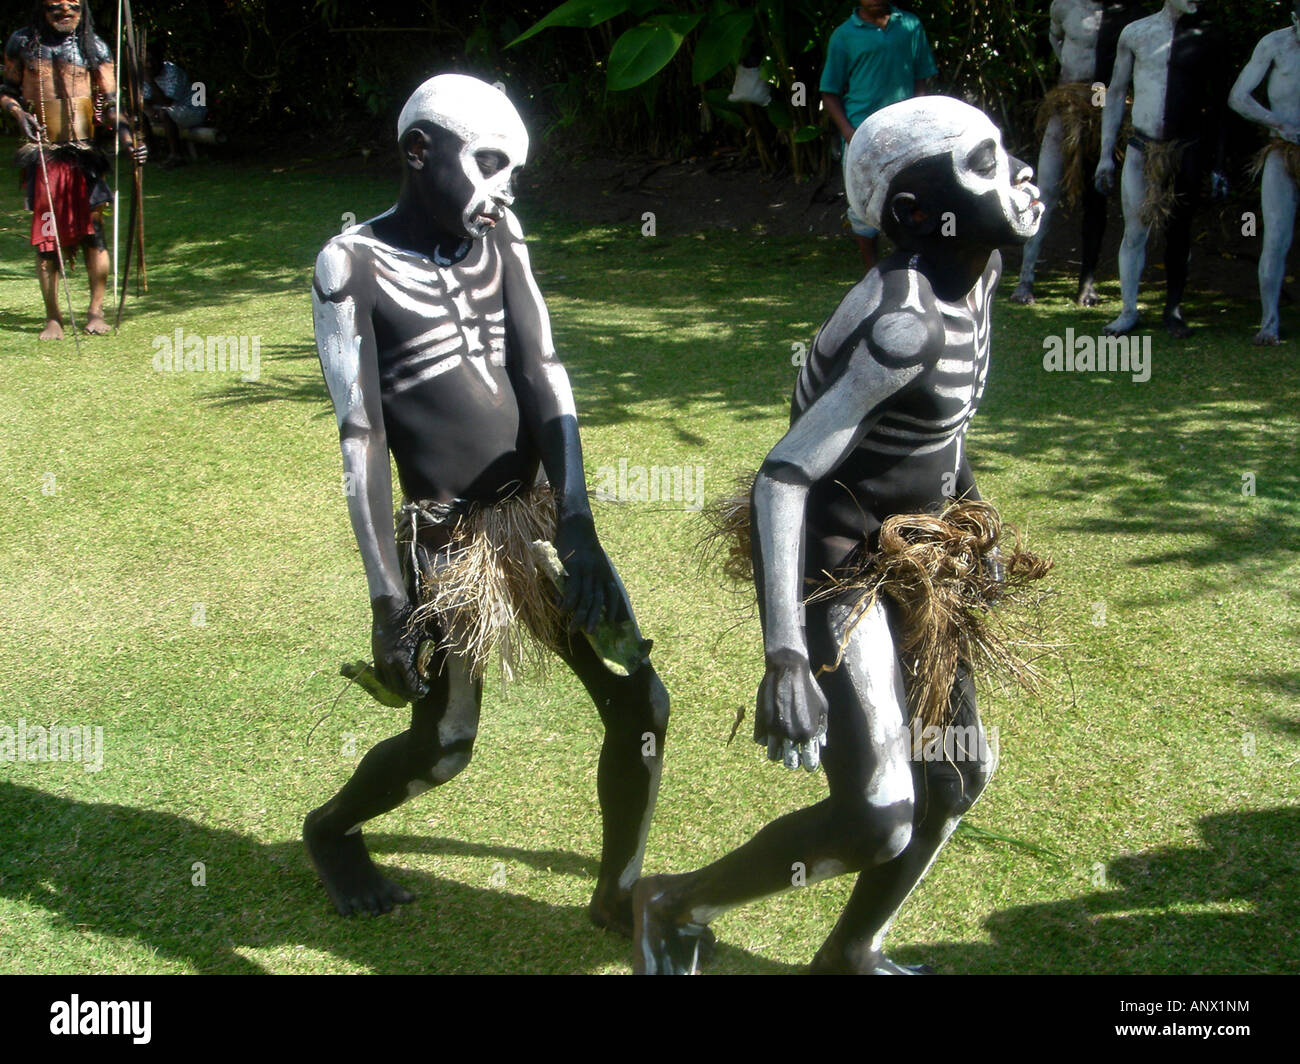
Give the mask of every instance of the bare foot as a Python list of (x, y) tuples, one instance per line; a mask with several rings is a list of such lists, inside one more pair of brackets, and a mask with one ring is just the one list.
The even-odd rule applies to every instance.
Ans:
[(310, 858), (330, 898), (339, 914), (346, 917), (358, 912), (367, 912), (378, 915), (391, 911), (396, 905), (414, 901), (414, 895), (397, 884), (384, 878), (373, 864), (359, 832), (341, 835), (325, 831), (320, 825), (321, 809), (309, 813), (304, 824), (303, 836)]
[(701, 960), (711, 955), (715, 941), (712, 932), (705, 925), (677, 922), (666, 909), (663, 889), (672, 877), (657, 876), (639, 879), (633, 887), (632, 898), (634, 917), (634, 973), (639, 974), (688, 975), (697, 973)]
[(936, 974), (934, 969), (927, 965), (904, 965), (896, 962), (879, 952), (872, 952), (857, 958), (851, 958), (843, 951), (828, 942), (818, 951), (809, 968), (809, 975), (839, 975), (850, 974), (873, 975), (929, 975)]
[(630, 891), (605, 891), (598, 886), (596, 892), (588, 906), (588, 916), (596, 927), (611, 931), (629, 939), (633, 937), (633, 921), (632, 896)]
[(1125, 311), (1116, 319), (1103, 328), (1103, 334), (1114, 336), (1128, 335), (1136, 329), (1140, 323), (1140, 317), (1136, 311), (1131, 312)]
[(1182, 317), (1180, 309), (1170, 312), (1166, 312), (1163, 317), (1163, 322), (1170, 335), (1176, 339), (1186, 339), (1192, 335), (1193, 331)]
[(93, 335), (105, 335), (109, 334), (111, 330), (102, 312), (91, 310), (88, 311), (87, 320), (83, 330), (88, 334)]
[(1032, 282), (1021, 281), (1013, 292), (1009, 298), (1011, 302), (1021, 305), (1033, 305), (1035, 302), (1035, 296), (1033, 291)]
[(45, 327), (39, 335), (39, 340), (60, 340), (64, 339), (64, 334), (62, 323), (57, 319), (47, 319)]
[(1278, 326), (1263, 326), (1253, 338), (1252, 342), (1258, 346), (1276, 346), (1282, 343), (1279, 332)]
[(1099, 305), (1101, 302), (1101, 298), (1096, 291), (1092, 281), (1081, 282), (1076, 297), (1076, 302), (1079, 306), (1088, 307)]

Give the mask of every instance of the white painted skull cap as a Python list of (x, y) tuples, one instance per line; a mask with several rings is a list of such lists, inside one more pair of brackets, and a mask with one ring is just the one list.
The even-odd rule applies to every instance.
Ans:
[(399, 141), (417, 122), (426, 121), (454, 133), (477, 150), (500, 149), (516, 164), (524, 162), (528, 147), (528, 134), (515, 107), (501, 90), (477, 78), (459, 74), (442, 74), (428, 79), (415, 90), (403, 107), (397, 123)]
[(975, 135), (999, 137), (998, 130), (982, 111), (962, 101), (947, 96), (923, 96), (892, 104), (870, 115), (857, 129), (848, 148), (846, 171), (846, 191), (852, 210), (872, 228), (882, 228), (882, 217), (889, 186), (898, 173), (917, 162), (950, 152), (962, 141)]

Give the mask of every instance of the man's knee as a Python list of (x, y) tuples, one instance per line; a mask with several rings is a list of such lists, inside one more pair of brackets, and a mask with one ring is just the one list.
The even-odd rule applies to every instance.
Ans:
[(849, 869), (859, 870), (885, 863), (901, 855), (911, 842), (914, 813), (913, 802), (908, 798), (884, 806), (874, 805), (864, 798), (849, 805), (842, 804), (832, 812), (841, 822), (840, 826), (844, 839), (842, 850)]
[(442, 745), (428, 747), (415, 756), (416, 763), (412, 766), (413, 794), (445, 783), (467, 768), (472, 758), (474, 737)]
[(1138, 221), (1126, 224), (1122, 242), (1122, 250), (1135, 251), (1144, 248), (1148, 241), (1149, 231), (1147, 226)]
[(101, 216), (96, 215), (92, 221), (93, 232), (85, 238), (84, 245), (88, 250), (107, 251), (107, 245), (103, 223)]
[(602, 693), (596, 700), (603, 722), (607, 729), (624, 728), (639, 733), (648, 730), (661, 737), (665, 733), (670, 712), (670, 702), (668, 692), (653, 666), (647, 661), (626, 678), (610, 675)]
[(963, 816), (975, 803), (989, 783), (996, 765), (996, 756), (982, 730), (977, 730), (972, 735), (955, 740), (951, 743), (944, 759), (928, 762), (925, 767), (923, 799), (926, 819), (937, 817), (945, 820)]
[(666, 730), (670, 713), (670, 701), (667, 689), (651, 666), (644, 666), (651, 672), (647, 682), (647, 700), (649, 719), (655, 731), (662, 735)]

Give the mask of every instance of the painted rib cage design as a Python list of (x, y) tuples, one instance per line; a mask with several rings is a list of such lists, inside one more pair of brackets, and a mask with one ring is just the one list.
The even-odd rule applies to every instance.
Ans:
[(440, 267), (417, 255), (399, 251), (368, 237), (354, 237), (356, 243), (369, 249), (375, 268), (374, 277), (378, 291), (394, 307), (415, 316), (431, 326), (397, 345), (379, 349), (383, 393), (395, 396), (466, 364), (475, 371), (488, 391), (496, 395), (500, 387), (489, 368), (506, 366), (506, 327), (502, 293), (503, 257), (491, 241), (483, 241), (477, 263)]
[[(963, 438), (985, 389), (989, 363), (991, 327), (990, 305), (997, 274), (982, 277), (970, 295), (970, 303), (935, 301), (943, 317), (945, 348), (942, 356), (924, 376), (921, 385), (946, 412), (938, 419), (892, 409), (882, 415), (858, 444), (860, 450), (883, 458), (914, 457), (934, 454), (948, 447), (955, 437)], [(796, 385), (797, 404), (805, 410), (823, 391), (850, 353), (844, 347), (860, 342), (863, 332), (856, 329), (840, 347), (829, 353), (822, 348), (820, 335)], [(864, 287), (862, 308), (855, 311), (864, 322), (880, 309), (883, 285), (869, 283)], [(900, 311), (919, 315), (924, 313), (913, 273), (908, 279), (909, 293)], [(954, 472), (961, 459), (960, 445), (955, 456)]]

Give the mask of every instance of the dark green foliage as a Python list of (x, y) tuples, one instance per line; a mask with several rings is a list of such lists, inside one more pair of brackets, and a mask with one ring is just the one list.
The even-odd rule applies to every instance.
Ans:
[[(660, 155), (686, 155), (745, 145), (770, 167), (806, 172), (824, 166), (826, 138), (818, 136), (818, 83), (829, 33), (850, 14), (854, 0), (567, 0), (487, 0), (474, 6), (429, 0), (394, 8), (356, 0), (165, 0), (135, 0), (136, 20), (207, 88), (215, 119), (235, 137), (247, 130), (280, 140), (285, 133), (371, 128), (376, 144), (388, 141), (391, 121), (410, 89), (435, 71), (455, 70), (503, 82), (536, 133), (558, 135), (560, 147), (647, 151)], [(1045, 36), (1051, 0), (972, 0), (959, 4), (904, 0), (925, 24), (940, 68), (938, 89), (978, 103), (1003, 125), (1013, 146), (1026, 148), (1032, 139), (1032, 109), (1057, 71)], [(1288, 0), (1255, 0), (1207, 9), (1220, 24), (1225, 61), (1236, 71), (1262, 33), (1287, 24)], [(773, 103), (765, 109), (727, 103), (736, 62), (743, 57), (758, 63), (774, 89)], [(114, 38), (116, 3), (101, 0), (93, 5), (98, 29), (107, 40)], [(28, 14), (25, 3), (10, 6), (8, 33)], [(805, 86), (805, 103), (791, 102), (796, 82)]]

